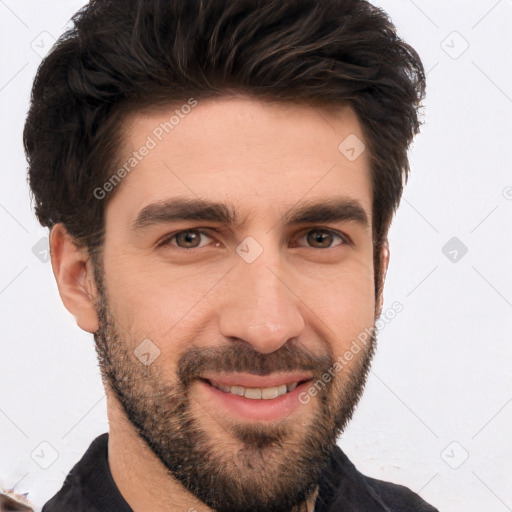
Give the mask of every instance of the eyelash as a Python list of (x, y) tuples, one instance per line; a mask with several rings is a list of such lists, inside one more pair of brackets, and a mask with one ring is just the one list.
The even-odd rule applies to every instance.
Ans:
[[(157, 247), (168, 246), (172, 246), (174, 250), (185, 253), (189, 253), (195, 250), (202, 249), (203, 247), (184, 248), (171, 244), (172, 240), (179, 234), (193, 231), (205, 236), (212, 238), (207, 232), (201, 228), (191, 228), (183, 230), (173, 233), (166, 237), (161, 242), (157, 243)], [(332, 246), (323, 248), (308, 247), (312, 249), (317, 249), (325, 251), (343, 245), (352, 245), (352, 243), (348, 236), (331, 229), (318, 227), (320, 228), (311, 228), (302, 232), (300, 239), (313, 231), (318, 231), (328, 233), (340, 239), (341, 243), (336, 246)]]

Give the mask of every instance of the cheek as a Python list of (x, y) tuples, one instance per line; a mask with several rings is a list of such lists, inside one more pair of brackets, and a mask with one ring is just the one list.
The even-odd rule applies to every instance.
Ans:
[(110, 311), (120, 325), (134, 338), (147, 337), (162, 345), (165, 341), (177, 338), (177, 333), (190, 332), (196, 324), (200, 323), (200, 317), (205, 314), (207, 303), (205, 299), (225, 272), (212, 272), (211, 268), (199, 272), (191, 273), (179, 268), (171, 272), (168, 267), (134, 265), (134, 261), (127, 256), (105, 266)]
[(375, 321), (375, 295), (373, 269), (371, 265), (355, 264), (357, 268), (347, 267), (328, 280), (324, 281), (323, 285), (314, 293), (309, 292), (307, 296), (311, 298), (312, 304), (311, 308), (328, 328), (327, 333), (331, 342), (332, 349), (335, 355), (343, 353), (353, 340), (373, 326)]

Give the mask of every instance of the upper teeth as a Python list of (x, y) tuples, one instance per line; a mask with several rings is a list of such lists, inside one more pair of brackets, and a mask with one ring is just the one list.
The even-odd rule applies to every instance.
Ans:
[(292, 391), (297, 387), (297, 383), (285, 384), (278, 386), (262, 388), (247, 388), (239, 385), (229, 386), (222, 384), (218, 384), (211, 382), (213, 386), (225, 392), (230, 393), (252, 399), (273, 399), (286, 393)]

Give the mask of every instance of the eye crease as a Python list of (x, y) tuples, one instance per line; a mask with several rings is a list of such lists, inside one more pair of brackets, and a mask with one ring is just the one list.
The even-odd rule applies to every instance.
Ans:
[[(344, 245), (350, 245), (348, 237), (330, 229), (322, 228), (314, 228), (301, 233), (298, 239), (307, 241), (309, 248), (318, 249), (328, 249)], [(175, 233), (165, 238), (156, 246), (161, 247), (171, 246), (180, 250), (186, 251), (205, 247), (200, 245), (200, 237), (203, 236), (210, 239), (212, 238), (203, 230), (199, 229), (187, 229)], [(193, 244), (187, 247), (183, 247), (178, 244), (180, 240), (186, 244)], [(323, 244), (327, 240), (328, 245), (314, 246), (315, 243)], [(293, 242), (291, 248), (302, 247)], [(336, 239), (338, 239), (338, 243), (335, 244)], [(219, 245), (218, 241), (215, 245)]]

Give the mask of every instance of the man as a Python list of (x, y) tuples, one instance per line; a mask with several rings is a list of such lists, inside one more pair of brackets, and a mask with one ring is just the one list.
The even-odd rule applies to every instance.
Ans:
[(38, 70), (24, 136), (37, 217), (49, 229), (53, 269), (64, 305), (75, 316), (78, 326), (93, 335), (107, 397), (109, 432), (97, 438), (67, 477), (62, 489), (44, 506), (43, 511), (221, 511), (428, 511), (436, 510), (406, 488), (361, 475), (336, 444), (361, 395), (375, 348), (375, 324), (382, 310), (382, 291), (389, 258), (387, 232), (408, 172), (407, 148), (419, 128), (417, 112), (424, 94), (424, 71), (416, 52), (399, 38), (385, 13), (362, 0), (198, 1), (93, 0), (74, 17), (74, 27), (61, 38)]

